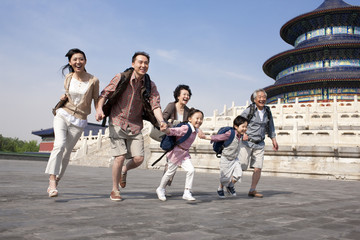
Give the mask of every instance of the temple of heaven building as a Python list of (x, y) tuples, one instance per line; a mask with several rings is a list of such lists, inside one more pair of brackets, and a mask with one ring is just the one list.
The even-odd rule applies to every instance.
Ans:
[(263, 70), (267, 75), (275, 80), (274, 84), (265, 88), (268, 95), (268, 104), (274, 103), (279, 100), (284, 103), (293, 103), (297, 97), (299, 102), (318, 101), (333, 101), (335, 97), (337, 101), (352, 101), (356, 95), (360, 98), (360, 6), (353, 6), (341, 0), (325, 0), (318, 8), (311, 12), (296, 17), (284, 24), (280, 31), (280, 35), (284, 41), (294, 46), (294, 48), (276, 55), (267, 60), (263, 65)]

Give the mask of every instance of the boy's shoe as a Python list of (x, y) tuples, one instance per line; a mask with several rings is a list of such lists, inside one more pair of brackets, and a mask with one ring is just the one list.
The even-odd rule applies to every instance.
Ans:
[(226, 186), (228, 194), (234, 196), (236, 196), (236, 192), (234, 186), (228, 186), (227, 188)]
[(248, 194), (249, 197), (254, 197), (263, 198), (263, 195), (259, 193), (255, 190), (254, 191), (250, 191)]
[(221, 190), (217, 190), (217, 195), (218, 193), (219, 198), (225, 198), (224, 190), (222, 188)]
[(113, 201), (121, 201), (122, 199), (120, 195), (120, 191), (112, 191), (110, 195), (110, 199)]
[(191, 192), (184, 192), (183, 196), (182, 197), (184, 200), (193, 201), (197, 200), (192, 196)]
[(166, 201), (165, 191), (166, 190), (159, 187), (156, 189), (156, 192), (159, 200), (164, 201)]

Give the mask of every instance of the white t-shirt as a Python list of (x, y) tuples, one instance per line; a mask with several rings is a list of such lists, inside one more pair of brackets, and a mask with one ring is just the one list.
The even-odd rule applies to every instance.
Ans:
[(260, 120), (263, 121), (265, 110), (265, 108), (261, 110), (258, 109), (259, 117), (260, 115)]
[(183, 115), (182, 115), (177, 112), (177, 119), (175, 120), (183, 121)]
[(89, 82), (90, 81), (84, 82), (80, 81), (76, 79), (73, 77), (71, 80), (69, 88), (69, 94), (75, 105), (78, 105), (86, 92), (88, 88)]
[[(69, 94), (71, 98), (75, 105), (78, 105), (81, 101), (88, 88), (89, 85), (89, 81), (85, 82), (80, 81), (76, 79), (73, 77), (71, 80), (69, 88)], [(59, 114), (63, 116), (67, 121), (74, 125), (79, 127), (84, 128), (87, 126), (87, 120), (79, 119), (65, 111), (62, 107), (57, 110), (57, 114)]]

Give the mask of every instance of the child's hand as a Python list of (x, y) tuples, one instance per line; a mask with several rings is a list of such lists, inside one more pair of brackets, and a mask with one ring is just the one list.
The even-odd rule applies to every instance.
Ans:
[(160, 127), (160, 131), (165, 132), (168, 126), (165, 122), (161, 122)]
[(202, 130), (199, 129), (198, 133), (198, 137), (201, 139), (206, 139), (206, 135), (204, 134)]
[(242, 140), (247, 141), (249, 140), (249, 138), (247, 134), (245, 133), (244, 132)]

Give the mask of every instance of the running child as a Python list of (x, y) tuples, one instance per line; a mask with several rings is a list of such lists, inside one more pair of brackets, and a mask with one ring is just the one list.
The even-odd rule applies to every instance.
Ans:
[[(217, 193), (220, 198), (225, 198), (224, 187), (226, 187), (227, 191), (230, 196), (236, 196), (236, 192), (234, 186), (236, 182), (241, 180), (242, 174), (242, 170), (240, 162), (238, 157), (242, 135), (246, 132), (247, 128), (247, 119), (241, 116), (237, 116), (233, 122), (233, 128), (235, 131), (235, 136), (232, 141), (228, 146), (224, 146), (221, 156), (220, 163), (220, 184)], [(206, 136), (203, 132), (199, 133), (199, 138), (204, 139), (211, 140), (211, 143), (216, 142), (225, 141), (229, 139), (231, 134), (232, 128), (224, 133), (210, 136)]]
[(194, 201), (196, 200), (192, 195), (191, 191), (193, 183), (194, 172), (194, 168), (191, 162), (191, 158), (189, 153), (189, 149), (191, 145), (194, 141), (199, 130), (199, 128), (203, 122), (204, 115), (203, 112), (197, 109), (191, 108), (188, 114), (188, 124), (183, 125), (179, 127), (170, 128), (162, 127), (161, 131), (165, 132), (167, 136), (176, 136), (177, 141), (179, 139), (187, 133), (190, 125), (192, 131), (189, 137), (185, 141), (180, 144), (175, 146), (173, 150), (169, 151), (166, 155), (168, 159), (168, 169), (164, 174), (162, 178), (159, 186), (156, 191), (158, 198), (162, 201), (166, 201), (165, 190), (166, 186), (168, 182), (173, 176), (175, 174), (178, 167), (181, 166), (186, 172), (185, 189), (182, 198), (189, 201)]

